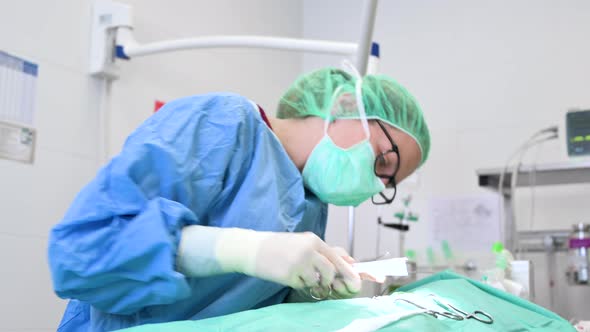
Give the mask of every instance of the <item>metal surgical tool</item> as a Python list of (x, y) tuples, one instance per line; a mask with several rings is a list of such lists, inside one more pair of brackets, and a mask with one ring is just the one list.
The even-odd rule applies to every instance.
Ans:
[(392, 302), (402, 301), (412, 305), (420, 309), (424, 310), (424, 313), (432, 316), (437, 319), (439, 315), (440, 316), (448, 318), (455, 320), (462, 320), (465, 318), (461, 316), (447, 311), (440, 312), (435, 310), (433, 310), (429, 309), (409, 300), (401, 298), (397, 298)]
[(433, 294), (429, 294), (428, 296), (433, 298), (434, 301), (440, 306), (446, 309), (450, 308), (451, 309), (461, 315), (463, 319), (474, 319), (482, 323), (487, 324), (493, 324), (494, 321), (492, 316), (485, 312), (480, 310), (476, 310), (470, 313), (464, 311), (449, 303), (445, 303), (440, 300), (437, 296)]

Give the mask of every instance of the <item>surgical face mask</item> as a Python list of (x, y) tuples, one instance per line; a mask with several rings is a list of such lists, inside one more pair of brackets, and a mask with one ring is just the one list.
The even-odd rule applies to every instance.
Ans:
[[(329, 136), (327, 131), (330, 120), (329, 113), (324, 126), (324, 136), (312, 151), (303, 170), (302, 174), (305, 185), (310, 190), (323, 202), (341, 206), (356, 206), (386, 188), (383, 183), (374, 173), (373, 168), (375, 156), (370, 140), (370, 133), (362, 99), (361, 89), (362, 81), (358, 79), (356, 87), (356, 94), (357, 106), (366, 138), (362, 141), (349, 148), (342, 148), (336, 145)], [(336, 91), (335, 96), (340, 92)]]

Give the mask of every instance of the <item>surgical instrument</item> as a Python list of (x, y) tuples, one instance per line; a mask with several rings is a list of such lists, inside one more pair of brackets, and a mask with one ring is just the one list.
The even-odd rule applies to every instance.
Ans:
[(449, 303), (445, 303), (439, 298), (434, 294), (427, 295), (432, 298), (435, 303), (444, 308), (447, 309), (449, 308), (461, 315), (465, 319), (474, 319), (482, 323), (489, 324), (493, 324), (494, 321), (492, 316), (485, 312), (480, 310), (476, 310), (470, 313), (464, 311)]
[(440, 312), (435, 310), (429, 309), (414, 302), (407, 299), (401, 298), (397, 298), (392, 302), (402, 301), (412, 305), (420, 309), (424, 310), (424, 313), (430, 315), (435, 318), (438, 318), (438, 316), (442, 316), (448, 318), (459, 321), (464, 319), (465, 318), (461, 316), (447, 311)]

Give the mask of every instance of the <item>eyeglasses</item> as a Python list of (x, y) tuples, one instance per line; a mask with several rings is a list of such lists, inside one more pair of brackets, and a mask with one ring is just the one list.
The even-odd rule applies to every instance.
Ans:
[(400, 166), (401, 160), (398, 147), (395, 143), (382, 123), (378, 119), (376, 121), (385, 134), (391, 144), (392, 148), (378, 155), (375, 160), (374, 167), (374, 172), (377, 177), (387, 180), (386, 188), (392, 188), (394, 192), (390, 195), (386, 195), (384, 192), (380, 192), (378, 195), (372, 196), (372, 204), (378, 205), (391, 204), (395, 198), (397, 190), (396, 186), (397, 186), (395, 178)]

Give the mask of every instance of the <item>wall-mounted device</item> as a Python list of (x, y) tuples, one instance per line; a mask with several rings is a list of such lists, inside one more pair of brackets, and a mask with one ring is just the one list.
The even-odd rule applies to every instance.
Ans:
[(590, 109), (588, 110), (572, 110), (567, 112), (566, 117), (566, 133), (568, 157), (569, 157), (590, 155)]

